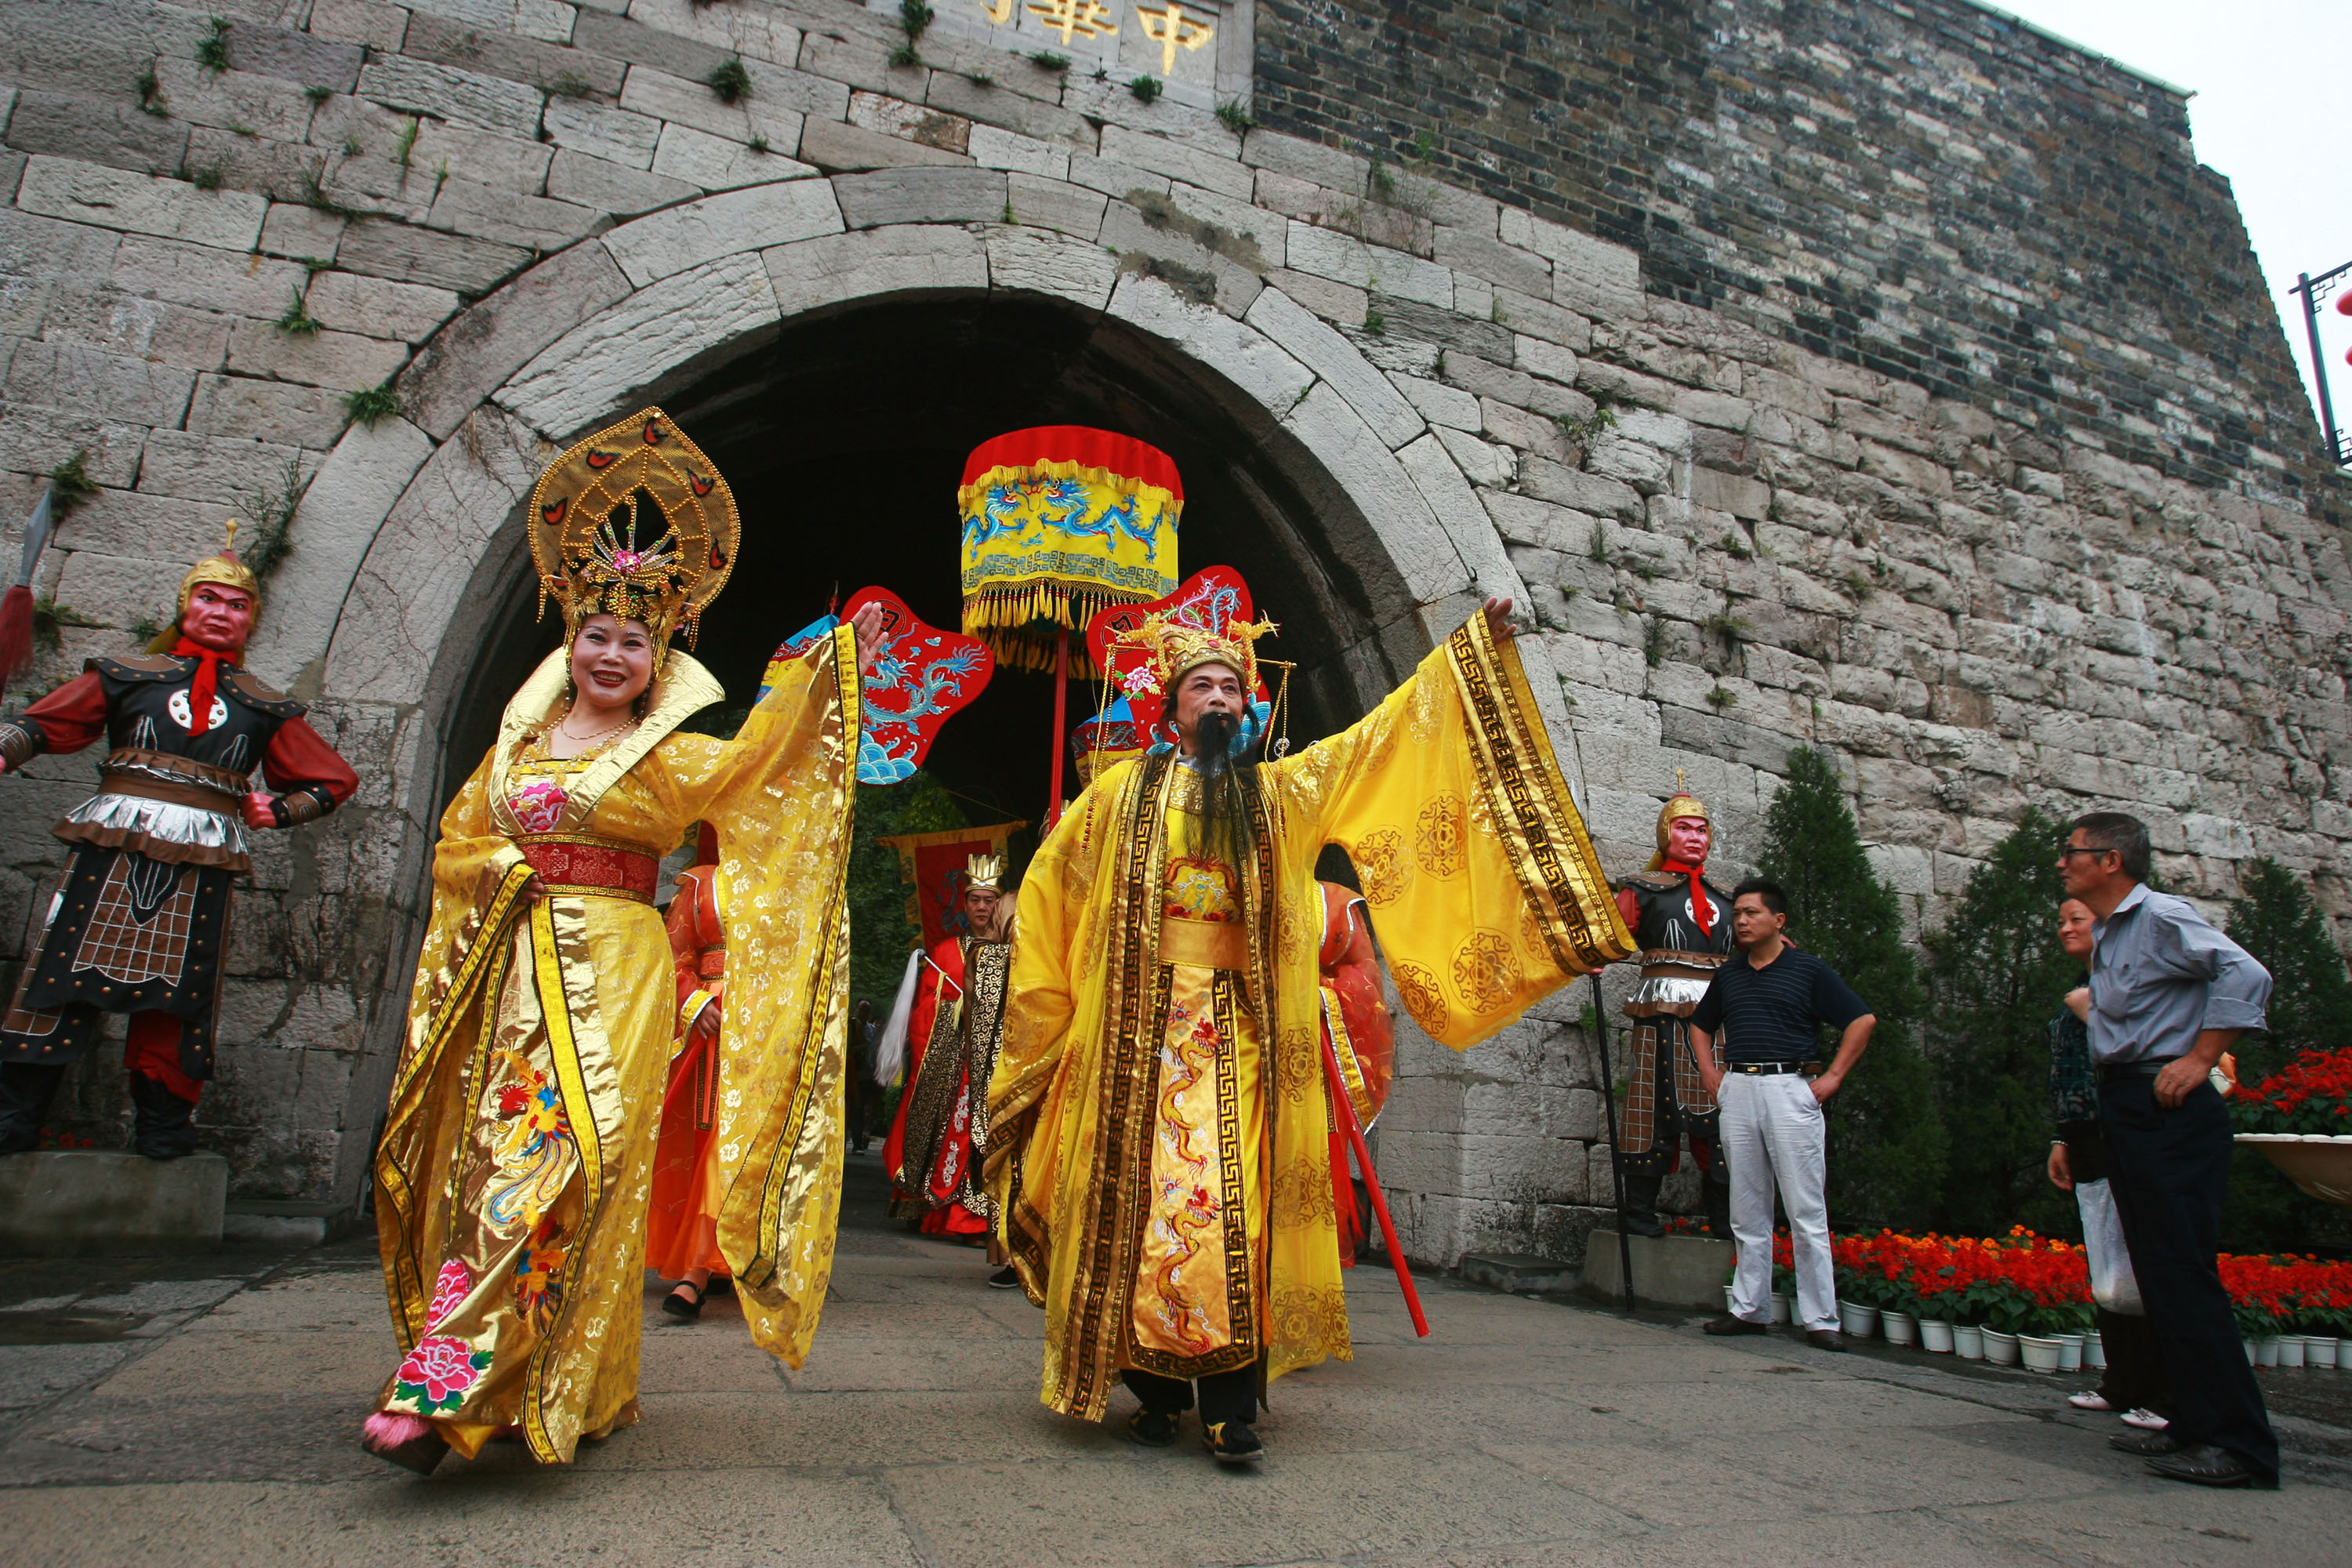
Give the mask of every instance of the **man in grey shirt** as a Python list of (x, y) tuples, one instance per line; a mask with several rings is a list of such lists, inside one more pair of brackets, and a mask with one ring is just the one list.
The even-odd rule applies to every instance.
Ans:
[(2089, 1049), (2096, 1075), (2111, 1187), (2150, 1325), (2179, 1405), (2166, 1431), (2119, 1435), (2111, 1445), (2143, 1456), (2161, 1476), (2218, 1486), (2278, 1486), (2278, 1450), (2216, 1266), (2218, 1233), (2231, 1154), (2230, 1117), (2208, 1074), (2242, 1031), (2263, 1026), (2272, 978), (2264, 968), (2183, 900), (2148, 889), (2149, 838), (2142, 822), (2122, 814), (2096, 813), (2076, 819), (2061, 848), (2059, 865), (2065, 890), (2097, 916), (2090, 974)]

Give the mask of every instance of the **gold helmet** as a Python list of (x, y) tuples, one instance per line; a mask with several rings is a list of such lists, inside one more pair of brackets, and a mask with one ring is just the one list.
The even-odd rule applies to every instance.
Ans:
[(572, 446), (545, 469), (533, 490), (529, 518), (530, 552), (539, 575), (541, 610), (551, 597), (562, 605), (569, 641), (596, 612), (646, 624), (654, 645), (658, 671), (673, 633), (682, 630), (692, 646), (701, 612), (724, 586), (734, 563), (740, 525), (730, 489), (698, 447), (656, 407), (650, 407)]
[(257, 622), (261, 609), (257, 579), (234, 552), (234, 539), (242, 521), (233, 518), (226, 521), (225, 544), (220, 552), (195, 563), (184, 576), (178, 594), (175, 618), (186, 613), (194, 589), (200, 584), (211, 583), (235, 588), (253, 597)]
[(1704, 803), (1686, 791), (1685, 771), (1677, 769), (1675, 793), (1664, 803), (1656, 820), (1655, 834), (1657, 851), (1647, 868), (1655, 871), (1663, 867), (1668, 845), (1668, 829), (1674, 821), (1685, 818), (1696, 818), (1709, 825), (1711, 837), (1711, 818)]
[(969, 856), (967, 862), (967, 892), (973, 890), (1002, 891), (1002, 879), (1006, 868), (1004, 857), (993, 854)]

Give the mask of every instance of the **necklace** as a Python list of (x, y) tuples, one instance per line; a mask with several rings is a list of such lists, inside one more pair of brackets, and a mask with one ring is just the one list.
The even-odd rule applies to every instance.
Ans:
[(603, 729), (583, 734), (572, 729), (569, 722), (572, 714), (567, 713), (566, 718), (559, 722), (557, 729), (572, 741), (585, 744), (635, 723), (635, 718), (625, 718)]

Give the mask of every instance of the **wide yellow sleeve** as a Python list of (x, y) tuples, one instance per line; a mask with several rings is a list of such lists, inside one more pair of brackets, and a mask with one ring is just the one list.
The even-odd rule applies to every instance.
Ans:
[[(485, 936), (485, 920), (495, 909), (509, 914), (511, 900), (500, 900), (499, 892), (522, 861), (521, 852), (491, 825), (488, 798), (492, 753), (488, 753), (444, 813), (432, 866), (432, 904), (413, 990), (402, 1062), (413, 1058), (445, 1006), (462, 963)], [(503, 935), (503, 925), (488, 933), (493, 940)]]
[(829, 1280), (842, 1179), (849, 940), (845, 892), (861, 713), (854, 638), (846, 626), (781, 669), (733, 742), (719, 743), (682, 735), (664, 749), (677, 826), (706, 820), (717, 830), (719, 850), (718, 894), (728, 949), (727, 1027), (722, 1031), (719, 1152), (723, 1196), (716, 1230), (756, 1342), (796, 1368), (804, 1359)]
[(1488, 1037), (1570, 978), (1631, 952), (1633, 947), (1559, 765), (1511, 642), (1495, 643), (1483, 615), (1475, 614), (1372, 712), (1348, 731), (1262, 768), (1293, 842), (1341, 845), (1352, 860), (1402, 1003), (1423, 1032), (1459, 1049)]

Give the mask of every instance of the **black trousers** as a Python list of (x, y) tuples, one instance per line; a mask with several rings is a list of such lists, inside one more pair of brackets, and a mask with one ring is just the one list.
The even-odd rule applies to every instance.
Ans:
[[(1202, 1419), (1205, 1426), (1229, 1421), (1248, 1424), (1255, 1415), (1258, 1371), (1255, 1364), (1197, 1379), (1198, 1399)], [(1192, 1408), (1194, 1402), (1194, 1383), (1133, 1369), (1123, 1370), (1121, 1378), (1147, 1410), (1174, 1415)]]
[(2132, 1077), (2101, 1084), (2101, 1121), (2109, 1181), (2158, 1351), (2176, 1402), (2169, 1433), (2187, 1446), (2216, 1444), (2269, 1478), (2278, 1474), (2278, 1447), (2217, 1268), (2218, 1233), (2232, 1150), (2228, 1111), (2210, 1084), (2200, 1084), (2177, 1109), (2158, 1104), (2150, 1078)]
[[(2107, 1365), (2098, 1392), (2120, 1411), (2145, 1407), (2168, 1418), (2173, 1413), (2172, 1394), (2154, 1333), (2146, 1314), (2125, 1315), (2096, 1307), (2095, 1316)], [(2063, 1122), (2057, 1131), (2067, 1146), (2071, 1173), (2077, 1184), (2108, 1179), (2110, 1175), (2105, 1152), (2105, 1138), (2096, 1121)]]

